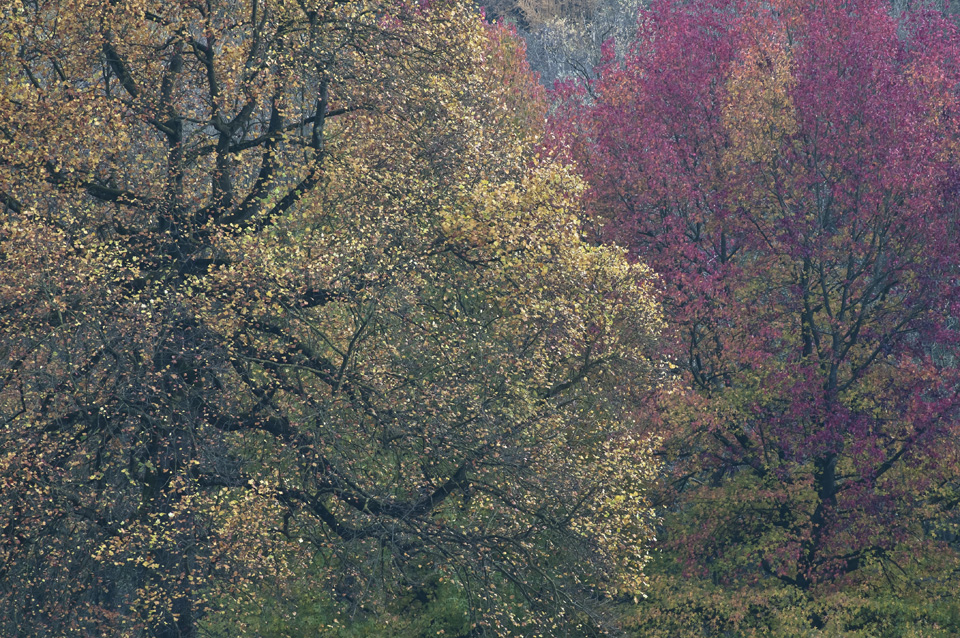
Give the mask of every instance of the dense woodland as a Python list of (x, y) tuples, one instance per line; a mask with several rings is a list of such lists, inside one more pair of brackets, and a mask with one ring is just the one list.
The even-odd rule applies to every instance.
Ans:
[(960, 33), (951, 7), (872, 0), (608, 0), (503, 2), (482, 7), (460, 0), (0, 0), (0, 633), (8, 637), (121, 636), (132, 638), (514, 636), (960, 636), (960, 80)]

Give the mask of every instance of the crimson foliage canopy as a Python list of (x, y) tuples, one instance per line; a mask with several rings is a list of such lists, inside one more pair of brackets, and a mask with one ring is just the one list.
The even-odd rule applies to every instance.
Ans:
[[(620, 241), (661, 275), (673, 355), (683, 390), (664, 397), (661, 407), (672, 474), (662, 496), (674, 505), (665, 543), (681, 557), (687, 573), (711, 577), (713, 582), (808, 593), (882, 581), (881, 573), (898, 579), (923, 574), (922, 587), (945, 587), (956, 548), (946, 530), (956, 520), (957, 452), (957, 385), (958, 250), (957, 172), (960, 42), (955, 27), (937, 13), (921, 12), (894, 17), (880, 1), (822, 2), (660, 1), (641, 14), (636, 42), (621, 60), (610, 51), (595, 83), (561, 85), (554, 125), (557, 138), (577, 159), (590, 185), (588, 206), (603, 238)], [(821, 608), (808, 611), (814, 626), (827, 622), (829, 614)], [(943, 571), (924, 572), (931, 556)]]

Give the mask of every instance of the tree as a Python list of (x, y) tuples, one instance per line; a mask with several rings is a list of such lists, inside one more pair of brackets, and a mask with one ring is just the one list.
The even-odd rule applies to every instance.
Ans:
[(224, 621), (214, 613), (271, 582), (280, 596), (290, 575), (310, 573), (329, 596), (334, 622), (384, 610), (390, 603), (439, 581), (459, 592), (474, 636), (537, 624), (544, 634), (599, 626), (598, 602), (639, 590), (652, 518), (642, 490), (654, 467), (631, 403), (656, 382), (652, 344), (660, 324), (649, 272), (613, 248), (596, 248), (582, 241), (576, 215), (582, 182), (559, 159), (536, 153), (545, 104), (534, 79), (512, 63), (520, 50), (510, 36), (454, 2), (222, 2), (148, 3), (56, 0), (5, 3), (0, 53), (0, 186), (6, 215), (0, 234), (0, 438), (0, 625), (7, 634), (193, 636)]
[(958, 38), (955, 27), (934, 12), (912, 12), (893, 19), (880, 1), (738, 3), (732, 1), (659, 2), (642, 15), (636, 41), (622, 63), (609, 56), (595, 83), (560, 86), (555, 134), (571, 148), (589, 183), (588, 208), (603, 237), (619, 239), (662, 277), (672, 357), (686, 391), (665, 394), (661, 406), (670, 476), (659, 496), (671, 507), (662, 538), (690, 582), (660, 578), (661, 608), (648, 613), (650, 635), (748, 630), (754, 620), (785, 633), (827, 627), (836, 632), (866, 624), (879, 632), (868, 608), (887, 588), (934, 600), (957, 587), (955, 535), (942, 530), (955, 522), (957, 471), (957, 382), (958, 216), (956, 207)]

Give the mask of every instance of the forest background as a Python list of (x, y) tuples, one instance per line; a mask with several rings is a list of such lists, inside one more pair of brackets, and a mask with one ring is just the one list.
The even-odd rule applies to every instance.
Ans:
[(953, 636), (960, 633), (960, 432), (960, 250), (960, 39), (952, 6), (824, 1), (519, 2), (477, 7), (453, 0), (186, 0), (182, 1), (3, 0), (0, 42), (0, 631), (11, 636), (870, 636)]

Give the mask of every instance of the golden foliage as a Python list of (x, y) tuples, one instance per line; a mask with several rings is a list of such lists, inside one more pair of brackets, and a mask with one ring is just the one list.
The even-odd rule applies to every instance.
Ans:
[(309, 574), (343, 613), (376, 613), (430, 571), (459, 587), (475, 624), (494, 632), (559, 632), (561, 624), (596, 625), (596, 592), (637, 593), (653, 517), (642, 491), (654, 468), (636, 413), (645, 388), (657, 382), (654, 342), (661, 325), (650, 272), (618, 250), (585, 243), (578, 224), (580, 180), (561, 160), (537, 154), (545, 112), (543, 93), (519, 61), (523, 49), (504, 31), (486, 26), (460, 3), (296, 2), (148, 3), (64, 0), (41, 5), (12, 3), (0, 45), (0, 65), (12, 80), (0, 88), (0, 189), (7, 216), (0, 232), (0, 442), (0, 527), (18, 529), (0, 542), (0, 626), (38, 634), (193, 635), (218, 607), (273, 581), (281, 597), (286, 574)]

